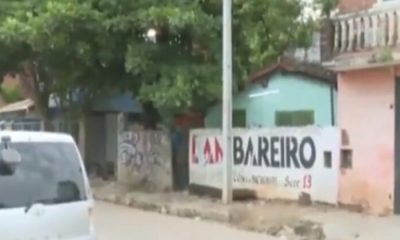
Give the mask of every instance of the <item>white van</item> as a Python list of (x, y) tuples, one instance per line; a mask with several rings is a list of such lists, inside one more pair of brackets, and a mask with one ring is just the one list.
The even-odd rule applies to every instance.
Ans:
[(60, 134), (37, 132), (7, 131), (0, 131), (0, 240), (96, 240), (92, 219), (93, 200), (84, 166), (76, 145), (72, 137), (68, 135)]

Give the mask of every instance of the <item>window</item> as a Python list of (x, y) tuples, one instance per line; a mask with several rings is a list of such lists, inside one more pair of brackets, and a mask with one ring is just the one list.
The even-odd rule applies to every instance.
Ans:
[(233, 127), (244, 128), (246, 127), (246, 110), (242, 109), (234, 109), (233, 112), (233, 121), (232, 123)]
[(277, 111), (275, 114), (275, 122), (276, 126), (280, 127), (291, 126), (302, 126), (313, 125), (314, 123), (314, 111), (310, 110), (303, 110), (299, 111)]
[(353, 163), (353, 153), (351, 149), (342, 149), (341, 152), (341, 168), (344, 169), (352, 169)]
[[(10, 146), (18, 151), (21, 155), (22, 162), (17, 167), (14, 173), (9, 176), (0, 176), (0, 188), (2, 193), (0, 195), (0, 208), (17, 208), (25, 206), (29, 204), (38, 202), (44, 204), (57, 204), (81, 201), (86, 199), (86, 192), (82, 169), (81, 169), (79, 157), (74, 145), (70, 143), (49, 143), (19, 142), (17, 143), (11, 143)], [(5, 167), (0, 164), (0, 168)]]
[(324, 154), (324, 164), (325, 168), (332, 168), (332, 152), (328, 151), (325, 151)]

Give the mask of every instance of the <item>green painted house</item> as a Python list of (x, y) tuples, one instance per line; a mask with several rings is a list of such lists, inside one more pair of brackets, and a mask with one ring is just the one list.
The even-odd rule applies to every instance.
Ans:
[[(233, 106), (233, 123), (234, 127), (273, 127), (306, 126), (311, 125), (322, 126), (332, 126), (336, 124), (336, 103), (337, 99), (336, 88), (336, 78), (335, 74), (316, 64), (304, 63), (288, 59), (284, 59), (267, 66), (250, 77), (248, 86), (234, 95)], [(205, 119), (205, 127), (210, 128), (221, 128), (222, 114), (221, 104), (216, 104), (207, 111)]]

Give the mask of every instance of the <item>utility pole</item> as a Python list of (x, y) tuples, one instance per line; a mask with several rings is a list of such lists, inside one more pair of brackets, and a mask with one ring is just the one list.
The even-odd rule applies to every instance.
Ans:
[(223, 204), (229, 204), (232, 200), (232, 187), (233, 181), (232, 176), (233, 160), (232, 156), (233, 152), (232, 135), (232, 0), (223, 0), (223, 113), (222, 111), (223, 119), (223, 175), (222, 198)]

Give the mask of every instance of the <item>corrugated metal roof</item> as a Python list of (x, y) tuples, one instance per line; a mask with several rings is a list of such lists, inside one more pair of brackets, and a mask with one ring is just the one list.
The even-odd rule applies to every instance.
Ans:
[(97, 98), (93, 105), (92, 106), (92, 110), (98, 112), (110, 112), (133, 113), (143, 113), (143, 108), (139, 101), (137, 101), (134, 95), (130, 92), (126, 92), (124, 93), (116, 94), (109, 96), (104, 96)]
[(10, 104), (9, 104), (1, 108), (0, 109), (0, 113), (7, 113), (21, 111), (26, 111), (30, 109), (30, 108), (34, 106), (34, 101), (30, 99), (27, 99)]
[(272, 74), (279, 70), (284, 72), (301, 74), (309, 76), (316, 80), (320, 80), (327, 83), (332, 84), (336, 84), (336, 74), (332, 71), (325, 68), (321, 65), (316, 63), (312, 63), (304, 62), (291, 58), (287, 57), (283, 57), (272, 63), (267, 65), (260, 70), (254, 73), (250, 77), (250, 82), (254, 82), (260, 80), (268, 79)]

